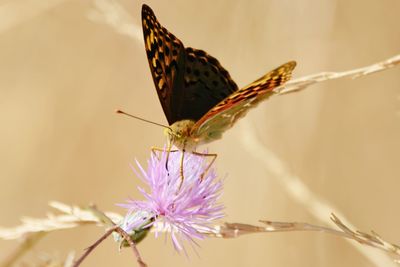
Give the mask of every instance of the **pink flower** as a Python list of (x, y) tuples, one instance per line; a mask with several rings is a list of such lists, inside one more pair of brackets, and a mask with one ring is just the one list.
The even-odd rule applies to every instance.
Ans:
[[(180, 173), (180, 162), (181, 152), (170, 152), (168, 162), (168, 171), (166, 167), (167, 152), (162, 152), (158, 157), (152, 154), (146, 171), (137, 161), (138, 171), (134, 170), (139, 177), (150, 187), (148, 192), (139, 186), (138, 190), (146, 197), (144, 201), (129, 200), (125, 203), (119, 205), (128, 209), (128, 213), (122, 224), (122, 228), (128, 232), (137, 231), (154, 226), (153, 230), (156, 236), (161, 232), (166, 232), (170, 234), (174, 246), (177, 251), (183, 250), (182, 242), (187, 241), (192, 244), (195, 244), (195, 239), (202, 239), (206, 236), (201, 232), (207, 231), (211, 231), (211, 226), (214, 221), (223, 217), (223, 205), (218, 202), (223, 186), (222, 180), (218, 179), (212, 166), (205, 174), (206, 169), (209, 164), (206, 158), (186, 152), (184, 155), (184, 161), (183, 165), (184, 177), (183, 183)], [(199, 178), (205, 173), (203, 179)]]

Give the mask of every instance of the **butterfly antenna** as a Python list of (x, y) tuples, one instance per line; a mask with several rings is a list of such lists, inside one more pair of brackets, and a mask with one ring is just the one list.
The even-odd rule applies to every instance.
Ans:
[(161, 127), (171, 129), (170, 127), (165, 125), (161, 124), (145, 119), (141, 118), (125, 112), (121, 110), (116, 110), (116, 113), (121, 114), (137, 119), (154, 125), (161, 126)]

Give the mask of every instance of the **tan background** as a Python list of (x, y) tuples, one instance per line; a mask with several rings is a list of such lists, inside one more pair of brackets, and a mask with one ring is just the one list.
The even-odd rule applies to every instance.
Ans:
[[(3, 227), (17, 225), (22, 215), (40, 217), (46, 213), (49, 199), (74, 204), (96, 203), (105, 210), (124, 211), (114, 205), (128, 197), (139, 197), (135, 187), (139, 182), (128, 166), (137, 158), (145, 164), (151, 145), (162, 146), (165, 140), (160, 128), (118, 116), (112, 112), (118, 107), (158, 122), (166, 122), (152, 82), (141, 38), (140, 19), (141, 2), (130, 0), (111, 1), (49, 0), (0, 0), (0, 174), (1, 180), (0, 223)], [(271, 174), (242, 141), (249, 131), (259, 137), (263, 145), (285, 163), (286, 172), (297, 175), (316, 197), (327, 202), (361, 230), (373, 229), (390, 241), (400, 243), (399, 187), (400, 183), (400, 68), (355, 80), (337, 80), (317, 85), (301, 93), (274, 98), (254, 110), (235, 127), (224, 135), (224, 139), (208, 146), (219, 155), (217, 167), (221, 176), (228, 174), (223, 198), (228, 221), (254, 223), (259, 219), (303, 221), (319, 224), (327, 224), (330, 211), (323, 211), (324, 222), (315, 217), (311, 205), (297, 202), (277, 177)], [(181, 39), (185, 45), (204, 49), (219, 59), (241, 87), (276, 66), (291, 59), (298, 61), (295, 77), (327, 70), (344, 70), (371, 64), (399, 53), (400, 37), (399, 16), (400, 4), (398, 0), (367, 1), (359, 0), (245, 1), (241, 0), (173, 1), (154, 1), (147, 2), (154, 10), (161, 22)], [(356, 246), (342, 239), (317, 233), (279, 233), (268, 235), (247, 236), (234, 240), (208, 240), (200, 242), (199, 257), (190, 251), (190, 259), (176, 253), (161, 239), (147, 238), (139, 248), (149, 266), (375, 266)], [(71, 249), (80, 252), (103, 232), (100, 228), (89, 227), (52, 234), (42, 241), (36, 249), (61, 258)], [(118, 253), (116, 244), (108, 239), (82, 266), (136, 266), (129, 251)], [(14, 241), (0, 241), (0, 259), (4, 259), (17, 245)], [(374, 258), (382, 263), (388, 260), (379, 252)], [(369, 254), (375, 250), (361, 250)]]

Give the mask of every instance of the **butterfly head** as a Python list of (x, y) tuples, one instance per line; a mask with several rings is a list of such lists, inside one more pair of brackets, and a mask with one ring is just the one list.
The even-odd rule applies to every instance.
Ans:
[(195, 122), (191, 120), (181, 120), (174, 123), (169, 127), (165, 129), (164, 133), (168, 136), (170, 143), (174, 145), (178, 148), (182, 150), (183, 150), (193, 151), (197, 144), (197, 140), (191, 136), (192, 129), (195, 124)]

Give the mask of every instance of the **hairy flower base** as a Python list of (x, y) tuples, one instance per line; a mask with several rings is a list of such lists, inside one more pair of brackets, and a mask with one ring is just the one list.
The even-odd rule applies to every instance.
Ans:
[(128, 213), (120, 226), (130, 234), (137, 234), (154, 225), (153, 231), (157, 237), (160, 232), (166, 232), (170, 234), (175, 249), (179, 251), (184, 249), (182, 245), (182, 241), (189, 241), (189, 243), (195, 243), (195, 239), (203, 239), (204, 235), (197, 230), (200, 229), (205, 230), (210, 229), (214, 221), (223, 217), (223, 205), (219, 204), (218, 200), (222, 192), (223, 182), (217, 178), (215, 171), (212, 167), (206, 172), (209, 163), (205, 157), (192, 154), (193, 153), (185, 153), (183, 165), (184, 177), (183, 182), (180, 173), (180, 166), (181, 152), (170, 152), (168, 160), (168, 169), (166, 168), (167, 154), (164, 150), (159, 157), (152, 154), (146, 171), (137, 161), (138, 170), (134, 169), (136, 173), (149, 187), (148, 192), (139, 186), (138, 190), (146, 197), (144, 201), (129, 200), (125, 203), (119, 205), (128, 209)]

